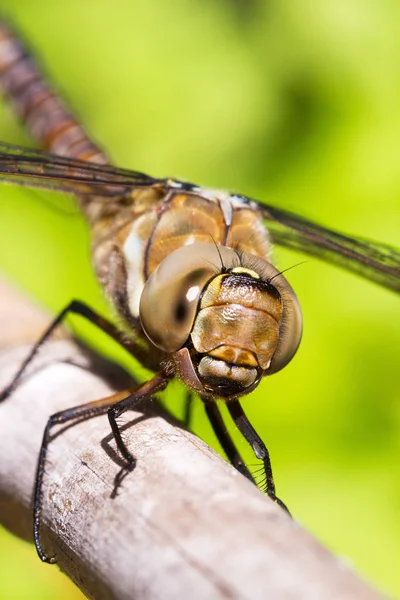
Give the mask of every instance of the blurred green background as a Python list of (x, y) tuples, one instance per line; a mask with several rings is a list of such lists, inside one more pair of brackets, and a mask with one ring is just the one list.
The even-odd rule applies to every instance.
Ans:
[[(174, 2), (114, 0), (54, 1), (3, 0), (2, 9), (14, 19), (46, 65), (47, 71), (95, 137), (106, 148), (117, 164), (159, 176), (176, 176), (208, 186), (228, 188), (292, 210), (330, 227), (400, 246), (400, 4), (394, 0), (279, 0), (178, 0)], [(278, 494), (288, 504), (295, 518), (374, 585), (393, 596), (400, 595), (400, 385), (399, 380), (400, 298), (372, 284), (310, 258), (305, 264), (287, 273), (299, 297), (304, 313), (304, 340), (294, 361), (282, 372), (265, 381), (258, 391), (244, 401), (244, 407), (271, 451)], [(1, 189), (0, 216), (0, 266), (3, 272), (52, 311), (57, 311), (75, 296), (104, 311), (108, 310), (90, 269), (87, 231), (68, 198), (6, 187)], [(55, 569), (40, 564), (33, 547), (2, 532), (0, 536), (1, 599), (55, 599), (80, 597), (80, 593)], [(33, 145), (6, 105), (0, 109), (0, 140)], [(217, 447), (199, 404), (195, 406), (195, 431)], [(283, 269), (299, 261), (299, 256), (276, 249), (277, 264)], [(180, 411), (182, 395), (176, 384), (167, 394)], [(82, 334), (94, 340), (92, 330), (77, 324)]]

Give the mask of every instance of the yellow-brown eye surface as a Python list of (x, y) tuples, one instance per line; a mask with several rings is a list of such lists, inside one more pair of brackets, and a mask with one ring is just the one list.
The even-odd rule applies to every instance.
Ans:
[(242, 265), (253, 269), (263, 281), (270, 284), (272, 297), (277, 291), (280, 297), (282, 306), (282, 313), (279, 324), (279, 336), (276, 348), (268, 368), (264, 375), (270, 375), (280, 370), (289, 363), (295, 354), (300, 344), (302, 333), (302, 315), (299, 303), (296, 294), (284, 276), (272, 265), (263, 259), (245, 254), (242, 258)]
[(169, 353), (179, 350), (185, 343), (191, 331), (196, 314), (199, 298), (207, 282), (222, 270), (223, 265), (229, 268), (239, 265), (239, 259), (237, 255), (232, 249), (223, 247), (216, 248), (215, 244), (196, 243), (188, 246), (182, 247), (168, 255), (160, 264), (145, 284), (141, 297), (139, 310), (142, 327), (146, 335), (155, 346)]

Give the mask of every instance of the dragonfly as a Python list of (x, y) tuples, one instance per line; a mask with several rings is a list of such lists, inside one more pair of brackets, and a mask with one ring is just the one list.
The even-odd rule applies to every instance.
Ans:
[(110, 397), (96, 400), (54, 414), (49, 417), (38, 459), (34, 493), (33, 536), (37, 552), (42, 561), (52, 563), (56, 558), (47, 553), (41, 541), (41, 519), (45, 465), (53, 426), (70, 421), (107, 414), (114, 439), (124, 465), (115, 480), (115, 489), (137, 463), (123, 439), (116, 419), (126, 411), (140, 408), (145, 400), (164, 390), (173, 379), (179, 378), (190, 392), (202, 398), (211, 425), (225, 453), (235, 468), (251, 481), (256, 482), (225, 426), (217, 400), (224, 401), (231, 417), (263, 468), (262, 490), (283, 509), (288, 509), (276, 494), (268, 449), (248, 419), (239, 399), (250, 393), (267, 377), (283, 369), (293, 358), (301, 342), (302, 314), (296, 295), (283, 273), (272, 264), (271, 251), (273, 245), (278, 244), (330, 262), (396, 292), (400, 292), (400, 251), (386, 244), (343, 235), (290, 212), (239, 194), (213, 190), (172, 178), (155, 178), (143, 173), (113, 166), (104, 152), (96, 144), (43, 76), (30, 52), (8, 23), (0, 22), (0, 86), (31, 134), (43, 147), (43, 151), (0, 143), (0, 182), (73, 194), (91, 230), (93, 268), (123, 326), (123, 330), (79, 300), (73, 300), (57, 316), (32, 349), (8, 386), (0, 395), (0, 403), (10, 396), (41, 346), (69, 314), (78, 314), (100, 328), (154, 374), (149, 380)]

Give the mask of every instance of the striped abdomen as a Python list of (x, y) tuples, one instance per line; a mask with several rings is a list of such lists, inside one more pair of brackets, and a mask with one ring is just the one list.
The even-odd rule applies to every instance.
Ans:
[(30, 54), (7, 23), (0, 22), (0, 84), (17, 113), (29, 130), (32, 136), (37, 139), (45, 150), (61, 156), (80, 159), (98, 163), (108, 163), (105, 155), (90, 139), (83, 128), (68, 110), (64, 103), (46, 82)]

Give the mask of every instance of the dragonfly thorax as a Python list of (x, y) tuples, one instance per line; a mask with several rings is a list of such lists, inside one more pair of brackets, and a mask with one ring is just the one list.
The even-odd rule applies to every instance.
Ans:
[(228, 397), (246, 394), (258, 384), (262, 376), (275, 372), (287, 364), (297, 350), (301, 335), (301, 314), (294, 292), (280, 273), (266, 261), (252, 255), (241, 253), (231, 248), (204, 243), (196, 243), (173, 252), (164, 259), (145, 284), (140, 303), (140, 317), (144, 332), (155, 346), (172, 356), (176, 369), (183, 380), (201, 395), (213, 397)]

